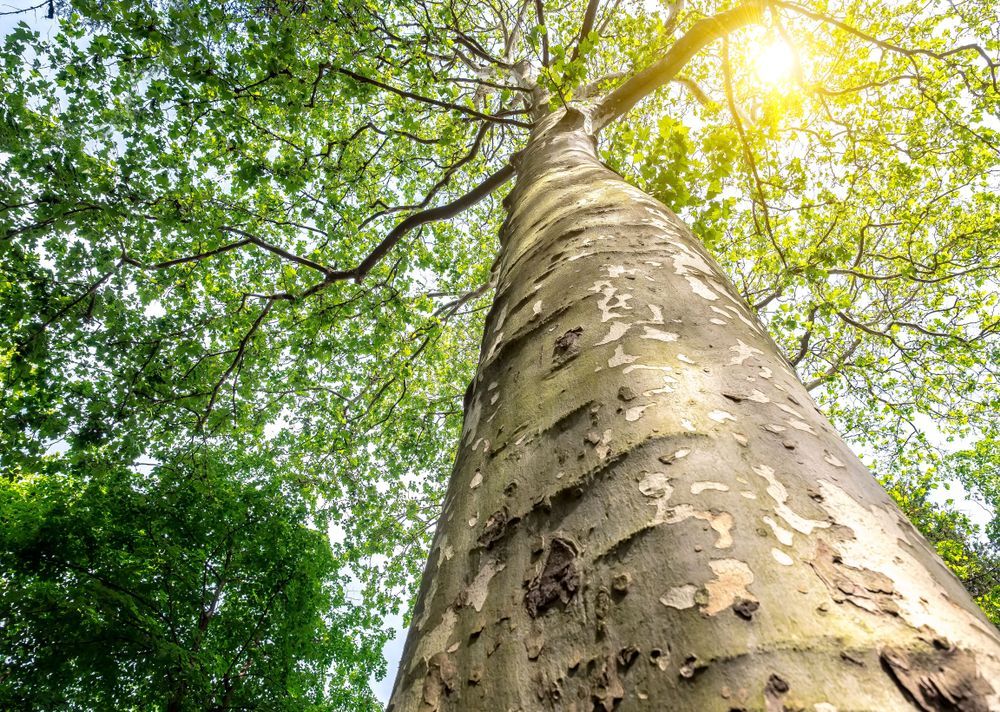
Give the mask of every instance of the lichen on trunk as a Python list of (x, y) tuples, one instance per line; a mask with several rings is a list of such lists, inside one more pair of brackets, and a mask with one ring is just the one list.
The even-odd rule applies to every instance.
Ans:
[(485, 329), (480, 365), (466, 397), (466, 418), (453, 475), (429, 559), (389, 709), (398, 712), (442, 710), (919, 710), (1000, 710), (1000, 635), (827, 422), (760, 323), (696, 238), (674, 214), (600, 163), (587, 114), (573, 108), (542, 119), (516, 161), (517, 183), (509, 196), (496, 269), (497, 295)]

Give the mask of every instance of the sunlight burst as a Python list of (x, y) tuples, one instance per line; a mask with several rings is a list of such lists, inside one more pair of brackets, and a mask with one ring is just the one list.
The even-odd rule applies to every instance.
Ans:
[(755, 71), (758, 78), (762, 83), (775, 87), (789, 83), (793, 76), (796, 62), (795, 54), (791, 46), (781, 39), (770, 42), (762, 47), (755, 58)]

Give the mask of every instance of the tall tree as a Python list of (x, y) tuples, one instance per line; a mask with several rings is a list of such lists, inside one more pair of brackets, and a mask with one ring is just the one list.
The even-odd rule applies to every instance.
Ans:
[[(24, 522), (24, 535), (5, 542), (5, 580), (22, 581), (27, 595), (3, 597), (8, 646), (0, 678), (49, 706), (85, 706), (141, 688), (162, 709), (240, 706), (266, 686), (273, 707), (370, 705), (358, 676), (375, 665), (359, 631), (394, 609), (437, 528), (393, 702), (396, 708), (738, 708), (987, 709), (997, 707), (998, 635), (817, 411), (808, 392), (851, 440), (869, 452), (901, 501), (988, 607), (996, 591), (988, 556), (961, 520), (926, 513), (926, 487), (952, 472), (975, 495), (995, 502), (996, 302), (997, 36), (991, 3), (925, 4), (749, 2), (654, 7), (621, 2), (346, 3), (71, 3), (50, 35), (19, 25), (4, 42), (2, 314), (4, 521)], [(303, 593), (277, 615), (219, 591), (226, 534), (245, 518), (279, 546), (234, 548), (231, 563), (257, 603), (292, 578)], [(209, 654), (201, 622), (150, 623), (177, 609), (151, 562), (177, 557), (176, 540), (203, 547), (176, 600), (220, 623)], [(227, 525), (199, 529), (177, 508), (145, 513), (133, 493), (167, 492), (194, 507), (196, 460), (213, 493), (202, 515)], [(98, 635), (109, 626), (131, 626), (117, 653), (88, 658), (82, 632), (70, 665), (54, 645), (81, 619)], [(443, 516), (435, 521), (483, 312), (491, 304)], [(164, 534), (117, 557), (86, 535), (94, 521), (126, 542), (138, 516)], [(268, 569), (262, 560), (308, 550), (325, 527), (333, 533), (335, 559)], [(268, 631), (242, 646), (231, 622), (255, 615)], [(52, 511), (73, 519), (62, 541), (35, 523)], [(353, 619), (341, 590), (355, 583), (367, 614)], [(972, 444), (953, 456), (936, 453), (935, 440), (959, 436)], [(129, 592), (96, 596), (95, 575)], [(347, 680), (357, 689), (336, 700), (327, 693)], [(148, 667), (121, 662), (154, 648)], [(517, 177), (503, 205), (495, 194)]]
[(1000, 702), (991, 683), (1000, 673), (1000, 635), (810, 401), (797, 375), (693, 234), (668, 210), (601, 165), (591, 137), (615, 111), (600, 103), (591, 113), (570, 107), (542, 120), (517, 160), (518, 182), (511, 194), (497, 273), (497, 297), (487, 322), (479, 370), (469, 392), (463, 437), (390, 709), (640, 709), (649, 704), (678, 710), (751, 709), (991, 709)]

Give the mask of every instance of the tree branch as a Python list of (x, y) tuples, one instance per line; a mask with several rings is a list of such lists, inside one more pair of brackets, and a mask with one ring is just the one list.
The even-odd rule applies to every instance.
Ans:
[(479, 202), (514, 176), (514, 166), (508, 165), (493, 174), (480, 184), (464, 195), (447, 204), (414, 213), (395, 226), (390, 232), (361, 263), (349, 270), (332, 271), (327, 273), (327, 282), (348, 279), (352, 279), (356, 282), (361, 282), (371, 269), (409, 232), (425, 224), (454, 217)]
[(22, 14), (36, 10), (50, 4), (50, 0), (45, 0), (37, 5), (26, 8), (9, 11), (0, 12), (0, 17), (13, 15)]
[(122, 262), (141, 269), (160, 270), (192, 262), (201, 261), (251, 244), (255, 245), (284, 259), (315, 270), (326, 276), (332, 269), (308, 258), (297, 255), (264, 240), (241, 229), (230, 226), (221, 226), (220, 231), (240, 236), (244, 239), (223, 245), (214, 249), (199, 253), (152, 264), (146, 264), (124, 252)]
[(860, 344), (862, 343), (862, 339), (856, 337), (849, 345), (847, 349), (838, 357), (824, 373), (813, 379), (804, 385), (807, 391), (811, 391), (826, 382), (832, 377), (838, 374)]
[(600, 88), (600, 85), (607, 82), (625, 78), (629, 74), (626, 72), (614, 72), (603, 76), (588, 83), (579, 88), (575, 91), (574, 95), (577, 100), (581, 100), (587, 98), (591, 93)]
[(276, 299), (269, 299), (247, 332), (240, 341), (236, 354), (230, 364), (211, 390), (209, 401), (204, 412), (198, 419), (196, 429), (200, 430), (205, 424), (213, 409), (221, 388), (225, 382), (233, 372), (241, 363), (244, 357), (250, 341), (257, 332), (276, 302)]
[(676, 77), (670, 81), (682, 85), (702, 106), (708, 106), (713, 102), (706, 92), (692, 79), (684, 77)]
[(483, 123), (478, 131), (468, 152), (445, 170), (442, 176), (425, 195), (421, 203), (388, 208), (373, 214), (360, 223), (359, 228), (363, 228), (372, 221), (388, 214), (402, 212), (408, 210), (419, 210), (425, 208), (439, 191), (449, 183), (455, 172), (475, 158), (479, 153), (483, 140), (491, 128), (491, 124)]
[(336, 72), (349, 77), (361, 83), (366, 83), (405, 98), (446, 109), (455, 111), (487, 121), (497, 122), (530, 129), (533, 125), (514, 119), (505, 118), (483, 113), (467, 107), (421, 95), (395, 87), (375, 79), (367, 77), (344, 68), (335, 68)]
[(810, 340), (812, 335), (812, 327), (811, 322), (813, 321), (818, 310), (818, 306), (814, 305), (810, 310), (807, 319), (808, 324), (800, 340), (800, 345), (798, 351), (794, 357), (789, 359), (792, 366), (797, 366), (807, 354)]
[(589, 0), (585, 12), (578, 39), (574, 47), (571, 57), (571, 62), (579, 56), (580, 44), (585, 41), (593, 28), (600, 0)]
[(599, 35), (603, 35), (606, 29), (614, 17), (622, 0), (614, 0), (614, 1), (610, 8), (606, 12), (601, 22), (598, 26), (597, 31)]
[(770, 216), (762, 181), (736, 104), (732, 83), (731, 71), (729, 59), (728, 40), (724, 40), (722, 57), (725, 91), (727, 99), (727, 103), (740, 139), (745, 159), (755, 186), (759, 201), (765, 230), (761, 231), (755, 207), (753, 211), (753, 219), (758, 233), (765, 232), (782, 265), (786, 270), (788, 266), (785, 256), (774, 235), (771, 223)]
[(199, 261), (251, 244), (250, 239), (244, 239), (236, 242), (226, 244), (212, 250), (166, 261), (147, 265), (136, 259), (128, 255), (122, 256), (122, 261), (132, 266), (144, 269), (151, 269), (160, 270), (190, 262)]
[(472, 37), (463, 32), (456, 26), (449, 27), (455, 34), (456, 40), (465, 46), (475, 55), (486, 61), (506, 69), (511, 69), (510, 64), (491, 55), (488, 50)]
[(438, 317), (445, 313), (448, 317), (463, 305), (479, 297), (495, 286), (494, 278), (491, 275), (491, 278), (474, 289), (467, 292), (459, 296), (454, 300), (437, 308), (434, 312), (434, 316)]
[(842, 311), (838, 311), (837, 314), (841, 319), (850, 325), (867, 333), (873, 336), (883, 338), (889, 341), (898, 350), (902, 353), (912, 350), (903, 345), (890, 333), (884, 332), (857, 320)]
[(593, 122), (596, 131), (625, 114), (642, 99), (655, 90), (673, 79), (696, 53), (715, 40), (749, 24), (760, 22), (765, 0), (753, 0), (733, 9), (699, 21), (670, 47), (666, 55), (633, 76), (605, 98), (595, 111)]
[(541, 29), (542, 63), (543, 67), (547, 67), (550, 61), (549, 59), (548, 36), (547, 29), (545, 23), (544, 13), (542, 0), (535, 0), (536, 19)]
[(677, 27), (681, 11), (684, 9), (685, 4), (685, 0), (675, 0), (668, 10), (668, 15), (664, 23), (664, 33), (667, 35), (671, 35)]
[(223, 226), (221, 230), (244, 238), (246, 242), (251, 243), (285, 259), (315, 270), (325, 275), (331, 271), (329, 268), (308, 258), (297, 255), (265, 241), (264, 240), (242, 230), (231, 226)]
[(120, 260), (112, 269), (105, 273), (89, 286), (81, 295), (44, 322), (41, 326), (38, 333), (42, 332), (65, 315), (89, 296), (95, 294), (97, 290), (113, 276), (121, 266), (123, 260)]

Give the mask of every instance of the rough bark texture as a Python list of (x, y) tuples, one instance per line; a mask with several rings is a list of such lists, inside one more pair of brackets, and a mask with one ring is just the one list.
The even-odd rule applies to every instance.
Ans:
[(517, 162), (518, 180), (508, 200), (495, 303), (488, 320), (478, 374), (467, 395), (462, 441), (389, 709), (397, 712), (444, 710), (767, 710), (949, 710), (1000, 710), (1000, 635), (826, 421), (768, 335), (698, 241), (670, 211), (600, 164), (580, 113), (543, 120)]

